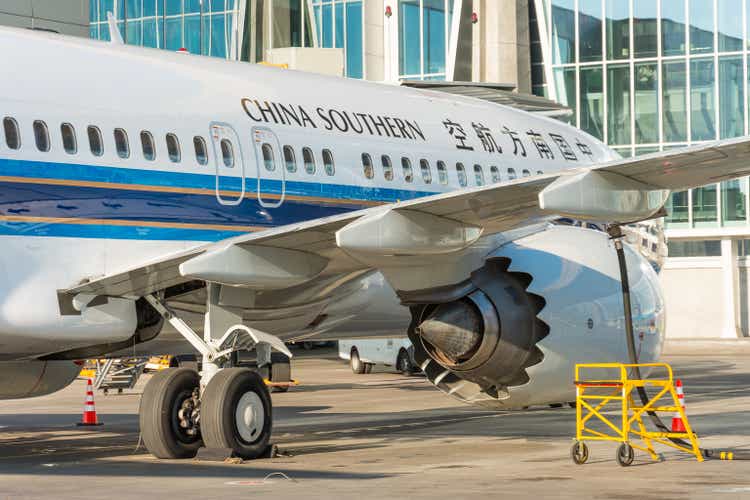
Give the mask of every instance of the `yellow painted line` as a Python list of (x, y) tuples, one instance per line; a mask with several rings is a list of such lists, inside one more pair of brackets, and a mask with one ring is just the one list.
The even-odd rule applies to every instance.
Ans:
[(200, 229), (223, 230), (243, 232), (255, 232), (267, 229), (266, 227), (252, 226), (216, 225), (192, 223), (176, 223), (149, 221), (138, 221), (128, 220), (106, 219), (51, 217), (17, 216), (0, 215), (0, 222), (31, 222), (36, 223), (59, 224), (98, 225), (108, 225), (132, 227), (146, 227), (163, 228), (186, 229)]
[[(214, 189), (143, 185), (108, 182), (71, 180), (48, 178), (31, 178), (15, 176), (0, 176), (0, 182), (8, 182), (32, 184), (47, 184), (52, 185), (86, 187), (151, 192), (157, 192), (213, 196), (217, 193)], [(285, 200), (337, 204), (355, 204), (371, 206), (377, 206), (385, 202), (367, 200), (330, 198), (294, 195), (285, 195)], [(240, 191), (219, 190), (219, 195), (229, 199), (239, 197)], [(261, 197), (265, 199), (281, 199), (281, 195), (272, 193), (261, 193)], [(245, 197), (251, 197), (257, 192), (254, 190), (246, 190)]]

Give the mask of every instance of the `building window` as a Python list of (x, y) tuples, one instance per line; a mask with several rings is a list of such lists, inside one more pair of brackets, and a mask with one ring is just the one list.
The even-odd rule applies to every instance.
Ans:
[(169, 158), (171, 162), (176, 163), (181, 160), (181, 153), (180, 149), (179, 140), (176, 135), (172, 133), (168, 133), (166, 136), (166, 141)]
[[(633, 0), (633, 34), (634, 58), (643, 58), (656, 57), (658, 53), (657, 14), (657, 3), (653, 0)], [(668, 1), (665, 3), (677, 3)]]
[(721, 139), (737, 137), (744, 135), (744, 119), (745, 115), (744, 94), (743, 60), (742, 56), (727, 56), (719, 58), (719, 97), (720, 135)]
[(130, 154), (128, 137), (126, 131), (120, 128), (114, 129), (114, 136), (116, 148), (117, 153), (120, 158), (125, 159), (129, 158)]
[(409, 183), (413, 182), (413, 171), (411, 161), (406, 157), (402, 157), (401, 161), (402, 165), (402, 169), (405, 181)]
[(686, 63), (684, 59), (673, 62), (664, 62), (662, 72), (663, 136), (665, 142), (678, 142), (687, 140), (687, 96)]
[(77, 141), (76, 137), (75, 130), (72, 124), (68, 123), (62, 123), (61, 126), (61, 133), (63, 148), (65, 152), (72, 155), (77, 153)]
[(641, 144), (659, 143), (659, 130), (658, 121), (659, 117), (658, 96), (658, 65), (655, 63), (643, 63), (634, 65), (635, 80), (634, 85), (635, 90), (634, 95), (635, 121), (636, 143)]
[(721, 240), (689, 241), (669, 240), (668, 245), (668, 253), (669, 257), (717, 257), (721, 256)]
[(142, 149), (143, 155), (146, 160), (151, 161), (155, 160), (156, 156), (154, 139), (151, 133), (147, 131), (141, 131), (140, 136), (142, 145)]
[[(185, 48), (191, 53), (225, 58), (229, 57), (238, 58), (241, 52), (240, 42), (244, 34), (237, 31), (240, 24), (233, 21), (240, 12), (239, 0), (119, 0), (118, 5), (118, 12), (115, 13), (120, 33), (126, 44), (174, 50)], [(90, 37), (110, 41), (111, 36), (107, 22), (107, 12), (113, 10), (114, 4), (113, 0), (90, 0)]]
[(311, 149), (307, 147), (302, 149), (303, 157), (303, 161), (306, 172), (311, 175), (315, 174), (316, 170), (316, 167), (314, 155)]
[(690, 30), (689, 28), (690, 50), (690, 54), (705, 54), (713, 52), (714, 48), (714, 6), (712, 1), (700, 0), (689, 0)]
[(8, 117), (3, 118), (3, 125), (6, 144), (10, 149), (15, 150), (20, 149), (21, 143), (19, 127), (17, 122), (14, 118)]
[(606, 54), (608, 60), (615, 59), (627, 59), (630, 55), (630, 16), (628, 3), (621, 0), (606, 0)]
[(393, 170), (391, 160), (388, 155), (381, 155), (381, 163), (382, 165), (384, 178), (389, 181), (393, 180)]
[(612, 145), (625, 144), (631, 144), (630, 101), (630, 69), (629, 65), (610, 65), (607, 67), (608, 135), (607, 142)]
[(582, 67), (580, 70), (580, 116), (579, 127), (590, 134), (599, 139), (603, 139), (604, 131), (604, 116), (603, 72), (601, 66), (594, 67)]
[(294, 173), (297, 171), (296, 156), (292, 147), (286, 144), (283, 148), (283, 152), (285, 164), (286, 168), (289, 173)]
[(691, 59), (690, 64), (691, 75), (690, 79), (691, 123), (691, 137), (692, 141), (712, 140), (716, 139), (715, 118), (715, 85), (714, 62), (713, 58), (705, 59)]
[(41, 152), (48, 152), (50, 149), (50, 145), (49, 132), (47, 126), (45, 122), (40, 120), (33, 121), (33, 126), (35, 141), (37, 149)]
[(726, 226), (735, 226), (740, 224), (745, 225), (747, 218), (748, 180), (747, 178), (725, 181), (720, 184), (721, 196), (722, 218), (722, 224)]
[[(575, 4), (574, 0), (552, 0), (551, 11), (552, 43), (552, 59), (555, 64), (561, 64), (574, 63), (576, 50), (575, 45)], [(586, 33), (586, 39), (591, 40), (595, 34), (589, 32), (590, 26), (585, 25)], [(587, 4), (584, 7), (584, 16), (591, 12), (588, 8), (591, 6)], [(583, 51), (584, 55), (588, 55), (587, 51)]]
[(225, 167), (230, 168), (234, 168), (234, 156), (232, 142), (225, 138), (220, 141), (220, 147), (222, 155), (222, 160)]
[(457, 179), (458, 177), (459, 185), (462, 187), (466, 187), (468, 183), (467, 175), (463, 164), (459, 162), (456, 165)]
[(445, 79), (448, 42), (453, 2), (449, 0), (399, 0), (398, 5), (399, 65), (399, 76), (408, 79)]
[(425, 184), (431, 184), (432, 180), (431, 170), (429, 162), (425, 159), (420, 159), (420, 168), (422, 177)]
[(92, 126), (88, 126), (87, 131), (90, 149), (91, 153), (95, 156), (102, 156), (104, 151), (103, 145), (103, 141), (102, 137), (101, 132), (98, 127)]
[(438, 179), (440, 184), (447, 185), (448, 183), (448, 173), (446, 165), (443, 161), (438, 161), (437, 163)]
[(275, 170), (276, 166), (275, 163), (275, 159), (273, 149), (269, 143), (263, 143), (261, 147), (263, 159), (264, 166), (266, 170), (270, 172)]
[(368, 153), (363, 153), (361, 157), (362, 159), (363, 170), (364, 174), (367, 179), (372, 179), (374, 176), (374, 169), (371, 157)]
[(364, 58), (363, 41), (363, 2), (350, 0), (313, 0), (313, 5), (319, 46), (326, 48), (344, 48), (345, 75), (352, 78), (363, 78), (363, 62)]
[(686, 47), (686, 20), (685, 3), (681, 1), (675, 2), (664, 1), (661, 5), (662, 51), (664, 56), (684, 55)]
[(324, 169), (327, 175), (333, 176), (335, 172), (335, 168), (333, 156), (332, 152), (328, 149), (322, 149), (322, 157), (324, 165)]
[(207, 164), (208, 162), (207, 150), (206, 143), (203, 137), (199, 136), (195, 136), (193, 140), (196, 159), (197, 163), (202, 166)]

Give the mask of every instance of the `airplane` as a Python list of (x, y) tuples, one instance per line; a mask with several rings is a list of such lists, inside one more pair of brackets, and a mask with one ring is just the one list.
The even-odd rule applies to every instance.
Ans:
[[(504, 410), (573, 400), (572, 366), (583, 361), (627, 361), (620, 275), (612, 238), (598, 226), (622, 227), (662, 217), (669, 193), (750, 174), (750, 137), (739, 138), (624, 159), (599, 140), (561, 121), (478, 99), (422, 89), (347, 79), (10, 28), (0, 28), (0, 46), (5, 70), (0, 81), (0, 271), (0, 399), (32, 397), (57, 391), (75, 380), (84, 358), (198, 352), (202, 361), (201, 373), (185, 367), (160, 371), (146, 385), (138, 413), (146, 448), (158, 458), (192, 458), (201, 447), (228, 448), (241, 458), (256, 458), (267, 450), (273, 422), (269, 393), (258, 373), (237, 366), (237, 352), (254, 350), (261, 365), (270, 364), (275, 350), (291, 356), (283, 341), (409, 335), (421, 368), (435, 387), (469, 404)], [(653, 263), (663, 256), (664, 236), (651, 225), (652, 245), (624, 245), (641, 362), (659, 359), (665, 327), (664, 300)], [(587, 224), (560, 224), (563, 218)]]

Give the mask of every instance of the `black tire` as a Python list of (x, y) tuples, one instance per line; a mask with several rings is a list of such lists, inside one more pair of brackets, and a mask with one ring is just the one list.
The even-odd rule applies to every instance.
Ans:
[(580, 441), (576, 441), (571, 448), (571, 457), (574, 463), (581, 465), (587, 461), (589, 457), (589, 451), (587, 446), (584, 442)]
[[(245, 368), (224, 368), (214, 375), (205, 389), (201, 403), (201, 429), (205, 446), (211, 448), (230, 448), (235, 456), (244, 459), (254, 459), (264, 454), (268, 448), (272, 429), (272, 405), (269, 392), (263, 380), (257, 373)], [(252, 411), (252, 426), (241, 426), (237, 417), (238, 407), (247, 403), (248, 411)]]
[(397, 371), (406, 376), (413, 374), (414, 370), (408, 352), (403, 348), (399, 351), (396, 362), (396, 367)]
[(367, 372), (367, 364), (361, 361), (360, 357), (359, 357), (357, 349), (353, 347), (350, 353), (350, 366), (353, 373), (358, 374), (363, 374)]
[(634, 459), (634, 449), (630, 444), (626, 443), (622, 443), (617, 449), (616, 458), (618, 464), (624, 467), (632, 464)]
[(147, 384), (140, 401), (139, 416), (139, 422), (144, 444), (151, 453), (158, 458), (165, 459), (181, 459), (194, 457), (199, 449), (203, 445), (200, 434), (190, 436), (180, 427), (177, 413), (185, 399), (191, 397), (194, 389), (199, 386), (200, 379), (198, 373), (186, 368), (169, 368), (156, 373)]

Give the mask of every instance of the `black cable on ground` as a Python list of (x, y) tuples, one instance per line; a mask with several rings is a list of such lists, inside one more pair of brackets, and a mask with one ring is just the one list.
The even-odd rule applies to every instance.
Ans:
[[(608, 232), (614, 243), (617, 255), (620, 275), (624, 310), (627, 346), (630, 363), (638, 365), (638, 356), (635, 344), (635, 336), (633, 328), (629, 281), (626, 260), (622, 241), (623, 235), (620, 225), (613, 225), (608, 227)], [(701, 448), (701, 453), (707, 458), (718, 458), (722, 460), (750, 460), (750, 452), (735, 452), (727, 450)], [(671, 432), (670, 428), (666, 426), (657, 413), (652, 410), (647, 410), (647, 414), (656, 428), (663, 432)], [(636, 387), (639, 397), (643, 406), (649, 405), (650, 400), (644, 387)], [(690, 448), (692, 444), (678, 438), (667, 438), (673, 443)], [(635, 365), (632, 370), (634, 376), (638, 379), (642, 378), (639, 367)]]

